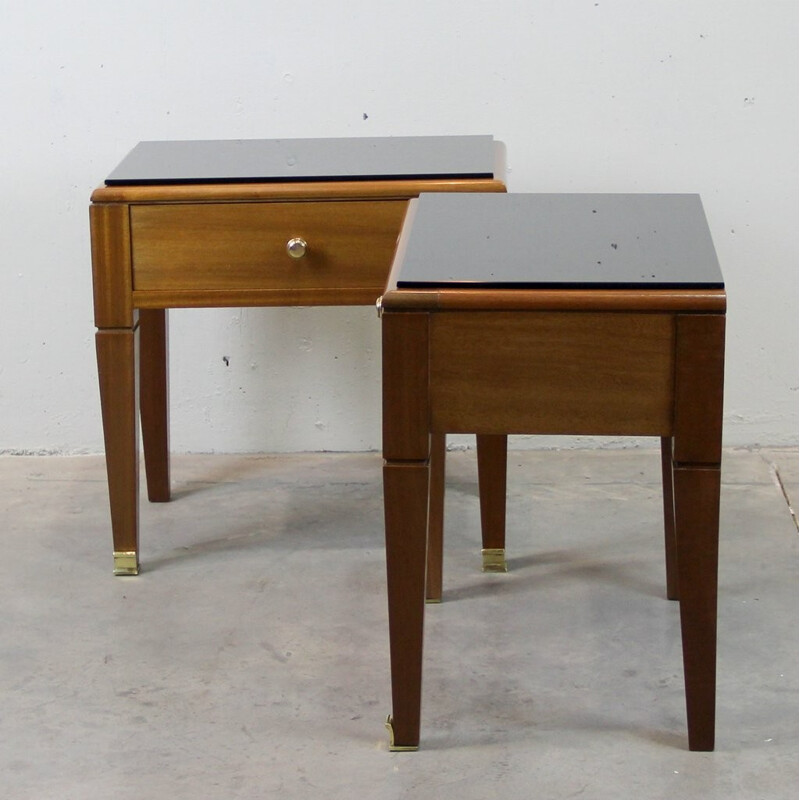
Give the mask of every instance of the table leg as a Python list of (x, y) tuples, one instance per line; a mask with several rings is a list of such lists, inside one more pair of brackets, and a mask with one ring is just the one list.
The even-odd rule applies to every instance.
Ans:
[(446, 434), (431, 434), (429, 509), (428, 520), (426, 602), (431, 603), (440, 603), (442, 596), (444, 506), (446, 461)]
[(139, 572), (138, 551), (138, 425), (136, 379), (136, 365), (137, 333), (132, 329), (98, 330), (96, 337), (98, 368), (114, 550), (114, 573), (118, 575), (135, 575)]
[(676, 322), (674, 436), (672, 466), (677, 563), (689, 744), (691, 750), (713, 751), (715, 734), (715, 705), (717, 586), (725, 324), (724, 315), (678, 315)]
[(384, 492), (391, 670), (392, 676), (392, 715), (387, 722), (390, 732), (390, 749), (395, 750), (416, 750), (420, 737), (421, 691), (426, 559), (429, 470), (427, 463), (386, 463), (384, 468)]
[[(506, 572), (505, 543), (507, 435), (476, 435), (482, 534), (482, 549), (483, 571), (488, 572)], [(426, 597), (428, 603), (441, 603), (442, 592), (444, 510), (445, 485), (446, 434), (431, 434), (430, 489)]]
[(679, 600), (678, 583), (675, 524), (673, 484), (672, 447), (672, 437), (661, 437), (661, 453), (664, 525), (666, 576), (666, 584), (667, 598), (671, 600)]
[[(419, 745), (423, 631), (425, 602), (431, 447), (428, 389), (429, 318), (425, 313), (384, 313), (382, 318), (384, 500), (392, 693), (392, 713), (387, 724), (391, 735), (391, 748), (395, 750), (416, 749)], [(442, 437), (435, 444), (442, 453)]]
[(484, 435), (477, 435), (477, 455), (482, 535), (482, 550), (483, 568), (484, 572), (506, 572), (505, 543), (507, 476), (507, 436), (503, 434), (499, 435)]
[(674, 487), (680, 597), (680, 608), (689, 744), (690, 750), (709, 751), (714, 750), (716, 651), (717, 584), (720, 468), (676, 467), (674, 473)]
[(139, 360), (140, 404), (141, 427), (148, 495), (150, 502), (165, 502), (170, 500), (168, 383), (168, 322), (167, 311), (162, 309), (141, 309), (139, 315), (140, 356)]

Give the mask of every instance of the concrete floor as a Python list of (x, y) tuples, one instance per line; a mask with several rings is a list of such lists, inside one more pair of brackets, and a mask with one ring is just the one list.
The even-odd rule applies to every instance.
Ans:
[(709, 754), (687, 752), (677, 605), (664, 599), (659, 461), (657, 451), (511, 452), (509, 460), (509, 574), (481, 574), (474, 452), (449, 453), (444, 603), (427, 608), (422, 745), (419, 753), (388, 753), (383, 721), (390, 708), (380, 469), (378, 455), (185, 456), (174, 459), (175, 503), (143, 507), (141, 576), (114, 579), (103, 463), (99, 458), (0, 458), (0, 508), (2, 512), (0, 699), (0, 797), (16, 800), (193, 798), (459, 798), (737, 798), (797, 798), (798, 649), (797, 530), (785, 494), (797, 509), (797, 450), (725, 451), (722, 501), (717, 752)]

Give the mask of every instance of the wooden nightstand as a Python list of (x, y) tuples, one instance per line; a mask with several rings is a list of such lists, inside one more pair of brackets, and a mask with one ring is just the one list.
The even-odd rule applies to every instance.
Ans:
[[(419, 743), (428, 497), (432, 437), (467, 431), (494, 437), (523, 433), (660, 437), (662, 445), (668, 598), (679, 599), (690, 750), (714, 749), (715, 712), (717, 564), (726, 298), (723, 281), (700, 199), (695, 195), (510, 195), (425, 195), (411, 203), (383, 301), (383, 453), (393, 715), (390, 724), (394, 749), (416, 749)], [(496, 508), (504, 505), (505, 465), (496, 461), (490, 486)]]
[(170, 499), (168, 423), (167, 309), (179, 307), (373, 305), (383, 290), (409, 200), (424, 192), (505, 192), (502, 175), (503, 147), (489, 136), (442, 137), (174, 142), (144, 142), (137, 146), (92, 195), (90, 213), (98, 367), (111, 509), (115, 575), (131, 575), (139, 573), (138, 494), (138, 417), (140, 413), (149, 500), (162, 502)]

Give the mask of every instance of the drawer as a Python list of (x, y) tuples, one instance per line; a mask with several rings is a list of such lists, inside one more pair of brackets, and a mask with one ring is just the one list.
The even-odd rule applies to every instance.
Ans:
[[(372, 200), (362, 201), (163, 204), (131, 205), (133, 289), (140, 292), (286, 290), (375, 289), (375, 298), (383, 291), (407, 205), (407, 200)], [(292, 239), (303, 239), (307, 244), (304, 256), (297, 258), (289, 256), (286, 244)]]

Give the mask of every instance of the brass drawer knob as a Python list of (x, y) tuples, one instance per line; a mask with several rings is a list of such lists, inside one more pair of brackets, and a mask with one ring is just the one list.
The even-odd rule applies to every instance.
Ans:
[(291, 239), (287, 242), (286, 249), (289, 256), (295, 259), (299, 259), (305, 256), (307, 249), (307, 242), (302, 238), (297, 237)]

